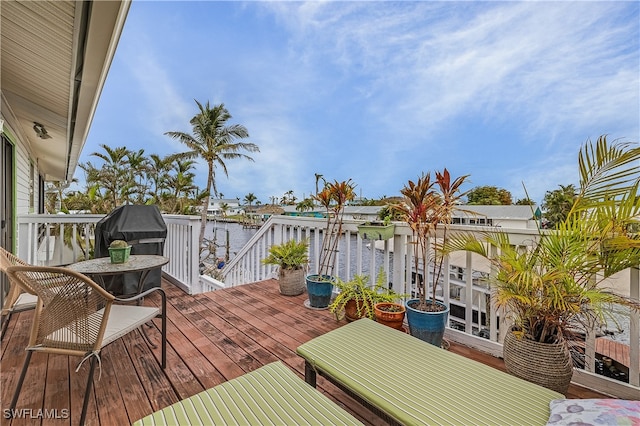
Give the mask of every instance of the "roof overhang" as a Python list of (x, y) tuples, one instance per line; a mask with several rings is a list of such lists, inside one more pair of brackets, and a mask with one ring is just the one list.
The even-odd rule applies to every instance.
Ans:
[[(46, 180), (70, 181), (76, 169), (119, 38), (132, 0), (86, 1), (57, 1), (19, 1), (1, 2), (1, 69), (2, 115), (21, 138), (37, 161), (39, 170)], [(38, 135), (39, 124), (47, 133)]]

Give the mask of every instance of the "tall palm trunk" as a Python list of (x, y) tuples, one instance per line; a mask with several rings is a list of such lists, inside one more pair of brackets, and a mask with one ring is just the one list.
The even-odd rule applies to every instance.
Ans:
[(205, 197), (204, 196), (201, 217), (201, 225), (199, 237), (199, 253), (203, 252), (204, 246), (204, 238), (206, 229), (208, 208), (210, 197), (211, 199), (211, 190), (213, 183), (213, 163), (210, 163), (209, 166), (206, 190), (209, 192), (209, 196)]

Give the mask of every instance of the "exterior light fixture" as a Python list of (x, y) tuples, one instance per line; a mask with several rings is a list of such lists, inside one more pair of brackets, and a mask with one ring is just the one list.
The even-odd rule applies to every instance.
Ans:
[(37, 136), (42, 139), (46, 139), (51, 138), (47, 131), (43, 125), (37, 122), (34, 122), (33, 128)]

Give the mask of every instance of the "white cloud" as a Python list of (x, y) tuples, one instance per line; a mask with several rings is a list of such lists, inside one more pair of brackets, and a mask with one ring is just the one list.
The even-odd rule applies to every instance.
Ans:
[(118, 54), (126, 59), (136, 90), (141, 90), (139, 125), (158, 135), (168, 130), (186, 130), (195, 109), (193, 98), (225, 103), (236, 122), (245, 125), (262, 152), (255, 154), (256, 163), (238, 160), (229, 164), (230, 178), (219, 177), (223, 193), (241, 197), (252, 191), (263, 199), (293, 189), (299, 197), (313, 189), (315, 172), (331, 179), (354, 179), (366, 196), (394, 195), (410, 179), (425, 171), (447, 167), (457, 174), (471, 173), (473, 184), (502, 186), (520, 195), (523, 180), (534, 199), (540, 200), (546, 190), (575, 181), (576, 157), (580, 144), (603, 133), (636, 140), (640, 131), (639, 30), (637, 5), (618, 2), (311, 2), (189, 3), (197, 12), (172, 2), (173, 9), (145, 2), (144, 12), (130, 17)]

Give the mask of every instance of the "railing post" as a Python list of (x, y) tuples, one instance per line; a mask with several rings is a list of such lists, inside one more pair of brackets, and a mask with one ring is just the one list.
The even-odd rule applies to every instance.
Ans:
[[(637, 387), (640, 386), (640, 313), (638, 312), (631, 311), (630, 316), (630, 358), (629, 383)], [(640, 300), (640, 267), (633, 268), (630, 268), (630, 297), (636, 300)]]
[[(471, 252), (466, 251), (465, 256), (466, 263), (465, 270), (465, 283), (466, 281), (465, 290), (465, 331), (468, 333), (472, 333), (473, 329), (473, 280), (472, 257)], [(481, 308), (478, 303), (478, 327), (481, 328)]]

